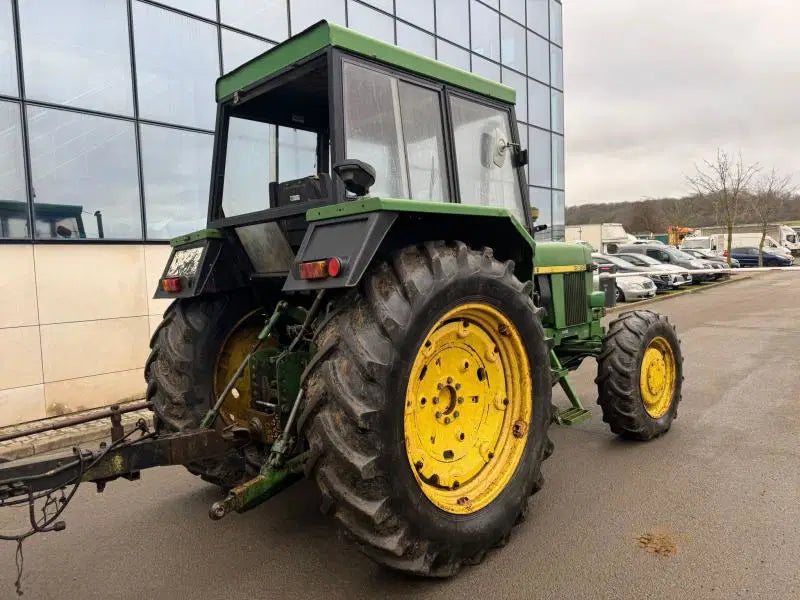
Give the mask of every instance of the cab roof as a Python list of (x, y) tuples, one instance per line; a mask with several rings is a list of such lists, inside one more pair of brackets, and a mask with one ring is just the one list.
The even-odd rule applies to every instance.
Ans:
[(333, 47), (370, 58), (394, 67), (414, 73), (508, 103), (515, 104), (516, 94), (514, 89), (472, 73), (445, 64), (325, 21), (321, 21), (219, 78), (216, 83), (216, 97), (218, 102), (226, 100), (236, 92), (245, 90), (274, 74), (310, 56), (327, 47)]

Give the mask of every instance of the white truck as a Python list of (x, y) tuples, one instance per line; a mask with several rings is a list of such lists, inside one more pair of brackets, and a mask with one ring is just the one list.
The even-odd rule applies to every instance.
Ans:
[[(772, 248), (785, 248), (794, 256), (800, 255), (800, 235), (791, 227), (778, 223), (772, 223), (767, 226), (765, 246)], [(697, 238), (707, 237), (712, 238), (711, 243), (722, 235), (725, 241), (721, 246), (717, 243), (719, 252), (725, 249), (727, 241), (727, 228), (723, 226), (710, 226), (696, 229), (692, 237)], [(743, 234), (758, 234), (755, 242), (745, 241), (734, 242), (735, 246), (758, 246), (763, 225), (757, 224), (742, 224), (734, 227), (734, 239)], [(699, 244), (701, 240), (696, 240), (691, 243)], [(739, 238), (740, 240), (751, 239), (747, 238)], [(693, 246), (685, 246), (690, 248)]]
[(565, 227), (565, 241), (576, 243), (583, 243), (591, 246), (594, 251), (606, 253), (610, 251), (613, 253), (616, 249), (614, 245), (628, 244), (632, 237), (627, 233), (622, 225), (618, 223), (603, 223), (601, 224), (569, 225)]
[[(714, 233), (688, 236), (682, 241), (680, 249), (703, 249), (714, 253), (720, 256), (727, 248), (727, 233)], [(735, 232), (732, 237), (733, 247), (758, 247), (761, 240), (761, 233), (746, 233)], [(764, 248), (773, 252), (787, 256), (792, 256), (793, 249), (780, 244), (771, 236), (767, 235), (764, 240)]]

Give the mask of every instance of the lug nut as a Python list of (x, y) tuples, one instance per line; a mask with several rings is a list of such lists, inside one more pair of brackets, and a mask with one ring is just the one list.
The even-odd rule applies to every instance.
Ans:
[(456, 390), (460, 390), (461, 388), (461, 384), (456, 382), (455, 387)]
[(450, 417), (445, 417), (444, 422), (446, 423), (444, 424), (449, 424), (451, 421)]
[(464, 398), (462, 397), (458, 397), (457, 399), (457, 403), (459, 404), (463, 404), (464, 400)]
[(417, 470), (421, 470), (423, 467), (423, 461), (420, 460), (415, 462), (415, 467)]
[(458, 418), (460, 415), (459, 411), (454, 411), (453, 416), (454, 418)]
[(441, 416), (441, 412), (437, 411), (435, 414), (435, 418), (440, 419), (442, 415)]
[(437, 383), (437, 388), (440, 392), (444, 387), (444, 384), (440, 383), (438, 385)]
[(448, 385), (453, 383), (453, 379), (452, 377), (448, 377), (447, 379), (447, 383)]

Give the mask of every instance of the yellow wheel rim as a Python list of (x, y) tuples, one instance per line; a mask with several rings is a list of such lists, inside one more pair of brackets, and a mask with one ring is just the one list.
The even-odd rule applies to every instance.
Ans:
[(665, 415), (671, 406), (676, 384), (676, 364), (671, 344), (664, 338), (659, 336), (654, 338), (648, 345), (643, 356), (640, 372), (640, 391), (645, 410), (652, 418), (657, 419)]
[(407, 456), (417, 482), (424, 494), (440, 509), (456, 514), (474, 513), (492, 502), (509, 483), (524, 453), (532, 412), (532, 396), (529, 364), (521, 336), (511, 321), (495, 308), (480, 302), (459, 305), (441, 317), (426, 335), (412, 366), (406, 392), (404, 431)]

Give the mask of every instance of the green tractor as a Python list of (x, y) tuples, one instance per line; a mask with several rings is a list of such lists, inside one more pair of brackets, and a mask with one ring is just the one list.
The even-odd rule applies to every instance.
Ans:
[[(147, 398), (155, 412), (156, 436), (131, 445), (114, 460), (82, 459), (81, 479), (101, 482), (159, 464), (186, 464), (189, 470), (224, 489), (226, 495), (210, 509), (212, 519), (251, 508), (304, 475), (317, 483), (324, 507), (363, 552), (385, 566), (422, 576), (448, 576), (506, 542), (513, 527), (527, 515), (530, 496), (542, 487), (542, 463), (554, 450), (547, 433), (551, 422), (569, 425), (589, 419), (567, 377), (587, 357), (598, 359), (598, 403), (614, 434), (646, 441), (669, 430), (681, 396), (682, 356), (675, 329), (663, 316), (644, 310), (624, 313), (606, 329), (602, 326), (607, 294), (595, 289), (590, 251), (581, 245), (534, 242), (536, 210), (529, 205), (524, 169), (528, 152), (520, 147), (513, 89), (322, 21), (217, 80), (218, 110), (207, 229), (176, 238), (155, 297), (174, 299), (153, 337), (145, 370)], [(551, 390), (561, 384), (573, 406), (561, 411), (551, 406)], [(308, 167), (307, 176), (280, 182), (280, 174)]]

